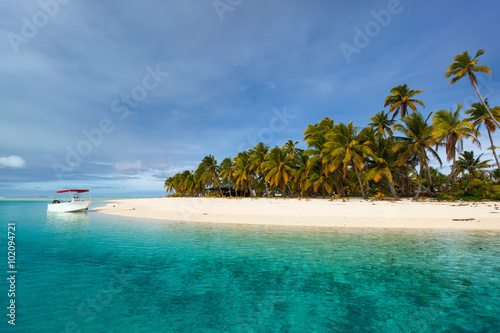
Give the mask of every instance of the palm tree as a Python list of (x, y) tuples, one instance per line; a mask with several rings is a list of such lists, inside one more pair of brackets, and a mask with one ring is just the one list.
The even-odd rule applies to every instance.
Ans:
[(298, 141), (288, 140), (284, 145), (282, 149), (288, 154), (293, 156), (301, 149), (295, 147), (298, 143)]
[(386, 179), (391, 193), (394, 198), (398, 198), (395, 189), (391, 168), (397, 168), (397, 155), (394, 149), (394, 140), (386, 138), (381, 138), (371, 144), (371, 148), (373, 153), (367, 162), (369, 171), (367, 173), (365, 182), (372, 179), (378, 183), (382, 179)]
[(480, 72), (484, 73), (491, 74), (491, 70), (485, 66), (477, 66), (478, 61), (476, 59), (485, 52), (482, 48), (476, 52), (475, 58), (471, 59), (467, 51), (465, 51), (461, 54), (455, 56), (454, 61), (449, 67), (445, 73), (445, 77), (448, 78), (454, 76), (448, 84), (453, 84), (461, 79), (467, 75), (477, 94), (489, 115), (492, 121), (500, 128), (500, 124), (495, 118), (493, 114), (482, 97), (478, 89), (477, 85), (477, 81), (476, 77), (475, 72)]
[[(473, 127), (479, 130), (482, 124), (486, 127), (491, 145), (490, 147), (491, 149), (497, 165), (497, 168), (500, 168), (500, 164), (495, 150), (496, 146), (494, 145), (491, 133), (494, 133), (496, 129), (495, 123), (492, 120), (483, 104), (476, 102), (471, 105), (472, 108), (467, 110), (465, 113), (471, 116), (465, 120), (472, 122)], [(490, 109), (493, 115), (495, 120), (500, 120), (500, 107), (495, 107)], [(485, 99), (485, 104), (488, 105), (488, 101), (489, 100)]]
[(270, 182), (270, 185), (282, 189), (282, 193), (284, 194), (287, 186), (292, 196), (293, 194), (291, 188), (289, 187), (289, 183), (292, 178), (294, 174), (295, 164), (295, 160), (294, 156), (288, 154), (282, 149), (277, 146), (275, 146), (270, 152), (263, 166), (267, 173), (266, 180)]
[(248, 190), (251, 196), (254, 196), (251, 184), (252, 176), (250, 157), (250, 153), (247, 151), (243, 151), (245, 152), (240, 152), (234, 160), (235, 166), (235, 170), (234, 174), (235, 180), (235, 188), (238, 189)]
[(389, 119), (389, 114), (386, 114), (384, 110), (378, 112), (375, 116), (371, 117), (372, 123), (367, 124), (373, 129), (374, 129), (376, 134), (385, 138), (386, 136), (386, 131), (391, 138), (393, 135), (392, 126), (394, 125), (395, 121), (391, 119)]
[[(332, 185), (327, 176), (323, 175), (324, 176), (320, 176), (317, 172), (313, 171), (312, 171), (308, 173), (308, 176), (304, 183), (304, 189), (307, 190), (311, 188), (312, 188), (314, 192), (318, 191), (320, 187), (323, 188), (324, 192), (331, 193), (333, 189)], [(325, 197), (325, 193), (323, 193), (323, 197)]]
[(255, 176), (258, 177), (260, 173), (265, 184), (266, 190), (266, 196), (269, 196), (268, 185), (265, 179), (266, 174), (264, 169), (262, 167), (266, 157), (269, 152), (269, 145), (268, 145), (261, 142), (249, 150), (250, 157), (249, 155), (251, 165), (250, 169), (255, 172)]
[(481, 161), (480, 159), (483, 154), (480, 154), (476, 159), (473, 151), (464, 151), (460, 156), (456, 163), (456, 167), (455, 171), (462, 174), (466, 171), (474, 178), (478, 176), (481, 170), (491, 167), (488, 163), (491, 160)]
[[(305, 136), (303, 141), (307, 141), (308, 149), (304, 152), (309, 156), (308, 165), (308, 176), (312, 173), (317, 173), (320, 181), (323, 194), (323, 197), (326, 196), (327, 189), (324, 185), (328, 183), (327, 176), (325, 176), (323, 160), (324, 156), (323, 152), (324, 146), (327, 141), (326, 136), (333, 131), (334, 125), (333, 120), (328, 117), (326, 117), (317, 124), (308, 126), (304, 133)], [(317, 187), (315, 191), (317, 191)]]
[(217, 164), (217, 160), (211, 155), (207, 155), (209, 156), (205, 156), (199, 165), (197, 172), (199, 172), (201, 179), (203, 183), (208, 184), (212, 183), (212, 184), (217, 186), (222, 197), (222, 192), (220, 186), (218, 175), (220, 169)]
[(349, 166), (351, 166), (354, 170), (358, 179), (363, 198), (367, 198), (364, 190), (359, 171), (364, 168), (364, 160), (365, 156), (371, 154), (371, 151), (367, 144), (361, 144), (358, 139), (357, 136), (358, 127), (354, 127), (352, 121), (347, 125), (341, 123), (335, 126), (332, 132), (326, 135), (328, 140), (324, 146), (323, 153), (324, 157), (323, 162), (326, 166), (327, 172), (332, 172), (336, 170), (341, 166), (345, 178)]
[[(227, 179), (228, 186), (229, 185), (231, 185), (233, 179), (233, 175), (235, 171), (235, 163), (234, 163), (232, 158), (231, 157), (227, 157), (221, 162), (220, 167), (220, 171), (219, 176), (223, 179)], [(232, 196), (231, 193), (231, 189), (230, 187), (229, 192), (230, 197)]]
[(491, 172), (491, 176), (496, 182), (500, 182), (500, 168), (498, 168), (496, 169)]
[(425, 108), (425, 106), (420, 100), (416, 99), (412, 99), (412, 97), (423, 92), (420, 90), (412, 90), (408, 89), (406, 82), (405, 84), (397, 86), (391, 89), (389, 93), (393, 94), (386, 97), (384, 107), (390, 106), (389, 113), (394, 112), (392, 119), (394, 119), (399, 111), (402, 118), (408, 114), (407, 110), (409, 107), (412, 111), (417, 112), (417, 109), (414, 103), (420, 104), (421, 106)]
[(308, 179), (309, 170), (308, 168), (309, 162), (308, 164), (309, 157), (306, 153), (302, 150), (297, 153), (296, 159), (296, 168), (293, 180), (294, 186), (300, 190), (301, 197), (303, 197), (306, 182)]
[[(440, 110), (435, 113), (432, 119), (433, 123), (434, 132), (433, 136), (437, 143), (445, 142), (447, 161), (453, 161), (451, 169), (453, 171), (455, 166), (456, 158), (456, 152), (460, 153), (463, 149), (463, 138), (472, 138), (473, 142), (479, 143), (476, 138), (480, 133), (474, 128), (472, 124), (465, 120), (460, 120), (460, 111), (463, 106), (464, 105), (460, 103), (455, 111)], [(448, 184), (454, 172), (450, 172), (450, 174), (445, 185), (445, 192), (447, 192)]]
[(437, 143), (433, 136), (433, 128), (428, 123), (428, 118), (424, 120), (420, 112), (410, 114), (402, 119), (400, 123), (394, 125), (394, 130), (398, 131), (404, 134), (404, 137), (398, 138), (400, 140), (393, 149), (400, 152), (398, 163), (400, 166), (404, 164), (409, 160), (415, 157), (419, 158), (420, 169), (418, 175), (419, 175), (418, 188), (414, 198), (418, 200), (422, 186), (422, 179), (424, 168), (429, 169), (428, 163), (429, 159), (427, 153), (427, 151), (431, 152), (441, 165), (441, 161), (436, 151), (431, 148)]
[(173, 189), (173, 177), (170, 177), (166, 179), (164, 183), (164, 188), (165, 188), (167, 193), (170, 193)]

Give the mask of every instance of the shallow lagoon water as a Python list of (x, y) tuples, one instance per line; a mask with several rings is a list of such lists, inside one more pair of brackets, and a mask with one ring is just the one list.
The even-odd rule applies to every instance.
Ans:
[(8, 284), (4, 278), (0, 285), (4, 312), (0, 328), (15, 332), (500, 332), (500, 232), (481, 231), (340, 229), (182, 223), (112, 217), (93, 212), (77, 214), (47, 214), (45, 201), (0, 201), (3, 235), (0, 240), (4, 274), (7, 275), (7, 223), (16, 223), (16, 327), (10, 327), (6, 313)]

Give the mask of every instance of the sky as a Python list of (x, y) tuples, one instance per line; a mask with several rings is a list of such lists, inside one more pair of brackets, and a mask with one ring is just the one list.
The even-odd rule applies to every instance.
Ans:
[[(273, 147), (292, 139), (304, 149), (303, 134), (308, 124), (315, 124), (328, 115), (336, 123), (353, 121), (356, 126), (366, 126), (374, 114), (384, 109), (384, 100), (391, 88), (404, 83), (411, 89), (424, 91), (418, 97), (426, 106), (418, 109), (425, 115), (441, 109), (449, 110), (464, 102), (464, 111), (478, 99), (469, 81), (465, 79), (449, 86), (444, 74), (456, 55), (466, 50), (473, 56), (479, 48), (487, 50), (478, 63), (491, 69), (492, 75), (478, 74), (479, 89), (491, 106), (500, 105), (500, 46), (498, 22), (500, 1), (347, 0), (275, 1), (239, 0), (149, 0), (145, 1), (40, 0), (38, 1), (0, 1), (0, 84), (0, 197), (25, 196), (50, 196), (57, 190), (71, 188), (90, 188), (95, 196), (165, 196), (164, 183), (166, 178), (184, 170), (194, 170), (204, 156), (211, 154), (220, 162), (263, 141)], [(483, 158), (492, 159), (486, 132), (481, 138), (482, 150), (466, 141), (465, 149), (484, 152)], [(493, 138), (500, 143), (500, 130)], [(443, 155), (444, 169), (449, 165)]]

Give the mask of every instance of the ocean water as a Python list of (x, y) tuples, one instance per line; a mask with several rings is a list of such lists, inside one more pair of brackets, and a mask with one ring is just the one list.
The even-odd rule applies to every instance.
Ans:
[[(72, 214), (46, 213), (46, 201), (0, 201), (1, 228), (0, 249), (4, 277), (0, 286), (1, 332), (347, 332), (500, 332), (500, 233), (483, 231), (442, 231), (293, 228), (148, 221), (106, 216), (95, 212)], [(7, 223), (15, 223), (16, 271), (15, 294), (15, 327), (8, 323), (9, 289)]]

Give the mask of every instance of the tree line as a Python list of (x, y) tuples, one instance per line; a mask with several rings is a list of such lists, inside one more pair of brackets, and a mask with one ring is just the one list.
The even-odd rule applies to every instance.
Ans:
[[(406, 83), (393, 88), (385, 99), (385, 107), (389, 107), (388, 112), (382, 110), (370, 118), (371, 122), (364, 128), (355, 127), (352, 122), (335, 124), (333, 119), (326, 117), (316, 124), (309, 125), (305, 131), (303, 141), (307, 143), (307, 149), (299, 149), (297, 141), (289, 140), (281, 147), (272, 147), (262, 142), (247, 151), (239, 152), (236, 157), (226, 157), (219, 165), (213, 155), (205, 156), (195, 171), (187, 170), (168, 178), (165, 182), (166, 192), (176, 196), (196, 196), (208, 194), (266, 196), (272, 195), (337, 197), (354, 196), (391, 196), (395, 198), (413, 196), (416, 200), (421, 196), (449, 199), (455, 198), (490, 199), (500, 200), (500, 165), (492, 135), (500, 125), (500, 107), (489, 107), (487, 99), (483, 99), (477, 86), (476, 73), (492, 74), (488, 67), (478, 65), (478, 58), (485, 50), (479, 50), (473, 58), (466, 51), (456, 56), (444, 75), (452, 80), (447, 84), (453, 84), (463, 78), (468, 78), (480, 100), (474, 103), (462, 114), (463, 105), (459, 104), (455, 110), (440, 110), (424, 116), (416, 107), (426, 108), (424, 103), (415, 97), (423, 91), (409, 89)], [(463, 151), (464, 140), (469, 140), (480, 147), (479, 137), (484, 127), (488, 135), (490, 149), (495, 161), (482, 159), (483, 153), (476, 157), (473, 151)], [(446, 176), (430, 165), (431, 160), (443, 164), (437, 151), (441, 147), (445, 149), (447, 162), (451, 163), (450, 173)]]

